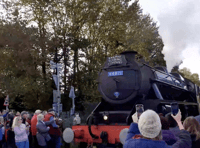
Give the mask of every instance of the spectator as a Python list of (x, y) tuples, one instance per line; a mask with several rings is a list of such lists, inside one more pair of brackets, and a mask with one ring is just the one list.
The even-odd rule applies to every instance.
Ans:
[(42, 111), (38, 109), (39, 110), (36, 110), (34, 115), (31, 120), (31, 130), (32, 136), (33, 146), (34, 148), (38, 148), (39, 146), (38, 147), (38, 142), (36, 136), (37, 131), (36, 127), (37, 121), (37, 115), (39, 115)]
[(31, 126), (31, 119), (32, 117), (30, 113), (27, 115), (27, 119), (26, 122), (29, 127), (29, 132), (28, 136), (29, 142), (29, 147), (32, 148), (32, 139)]
[(6, 118), (9, 112), (10, 111), (4, 110), (3, 110), (2, 114), (3, 118)]
[(199, 123), (200, 125), (200, 115), (194, 117)]
[(43, 111), (42, 114), (45, 116), (47, 113), (47, 111)]
[(54, 120), (55, 115), (55, 111), (53, 109), (49, 109), (47, 115), (46, 113), (44, 121), (54, 121), (51, 125), (49, 125), (50, 128), (49, 133), (51, 137), (52, 144), (52, 148), (60, 148), (61, 144), (60, 142), (61, 138), (61, 132), (58, 127), (58, 124), (57, 126)]
[(1, 141), (2, 147), (5, 147), (6, 142), (5, 137), (5, 125), (4, 118), (1, 116), (0, 116), (2, 128), (1, 127), (2, 135), (2, 143)]
[(176, 136), (177, 140), (180, 132), (179, 126), (178, 128), (177, 123), (171, 115), (171, 112), (165, 115), (165, 116), (169, 124), (169, 130)]
[[(171, 146), (168, 146), (162, 139), (161, 124), (160, 119), (157, 113), (156, 113), (152, 110), (147, 110), (141, 114), (141, 115), (137, 125), (137, 123), (131, 123), (125, 144), (124, 143), (124, 148), (171, 148), (169, 147), (176, 148), (190, 148), (191, 146), (191, 140), (189, 132), (185, 131), (181, 122), (181, 113), (179, 110), (179, 113), (175, 116), (173, 116), (174, 118), (177, 122), (181, 131), (179, 139), (180, 138), (176, 143)], [(135, 113), (132, 117), (134, 122), (137, 122), (137, 114)], [(140, 133), (141, 133), (141, 135), (137, 135)]]
[(162, 115), (159, 114), (161, 122), (162, 128), (162, 136), (163, 138), (162, 139), (169, 145), (173, 145), (177, 140), (177, 139), (173, 133), (169, 130), (169, 124), (167, 118), (162, 116)]
[(28, 115), (28, 112), (24, 111), (21, 112), (22, 122), (24, 124), (26, 124), (26, 120)]
[(185, 129), (186, 130), (190, 133), (192, 141), (192, 148), (200, 148), (200, 126), (198, 122), (195, 118), (191, 116), (192, 117), (187, 117), (184, 122), (183, 125)]
[[(37, 131), (38, 131), (36, 135), (38, 143), (38, 145), (42, 148), (47, 148), (47, 144), (48, 145), (51, 145), (47, 142), (49, 142), (51, 138), (48, 132), (50, 128), (51, 127), (48, 127), (46, 126), (50, 124), (54, 121), (46, 122), (42, 121), (44, 120), (44, 116), (43, 114), (39, 114), (37, 117), (38, 122), (37, 123), (36, 128), (37, 126)], [(49, 147), (51, 146), (48, 146)]]
[(16, 115), (14, 116), (21, 116), (20, 112), (16, 112)]
[(5, 129), (5, 139), (7, 142), (7, 148), (15, 148), (16, 147), (15, 142), (15, 135), (12, 129), (12, 127), (14, 115), (11, 111), (7, 116), (6, 118)]
[(0, 116), (0, 148), (2, 148), (2, 144), (3, 136), (4, 135), (3, 132), (5, 130), (1, 129), (4, 127), (4, 120), (2, 116)]
[(15, 140), (17, 148), (29, 148), (29, 144), (27, 132), (28, 129), (27, 129), (25, 124), (22, 123), (22, 118), (20, 117), (15, 117), (15, 119), (14, 119), (12, 127), (15, 134)]

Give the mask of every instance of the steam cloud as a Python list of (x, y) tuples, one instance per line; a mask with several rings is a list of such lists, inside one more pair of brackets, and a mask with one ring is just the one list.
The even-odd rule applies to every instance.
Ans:
[[(165, 46), (164, 47), (163, 54), (165, 55), (165, 59), (167, 63), (167, 68), (170, 72), (172, 68), (183, 60), (188, 57), (182, 55), (185, 51), (189, 52), (193, 52), (195, 51), (191, 49), (194, 48), (198, 49), (196, 53), (200, 55), (200, 18), (199, 20), (200, 14), (199, 8), (200, 4), (200, 1), (192, 0), (179, 0), (175, 2), (177, 3), (172, 4), (171, 7), (166, 8), (165, 11), (161, 10), (161, 12), (158, 16), (158, 21), (159, 19), (160, 25), (159, 32), (163, 40)], [(199, 64), (197, 65), (200, 65), (200, 60), (199, 58)]]

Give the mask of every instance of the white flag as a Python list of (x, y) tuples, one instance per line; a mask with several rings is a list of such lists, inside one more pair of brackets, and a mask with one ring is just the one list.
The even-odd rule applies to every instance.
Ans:
[(76, 97), (74, 92), (74, 88), (75, 87), (71, 86), (70, 93), (69, 92), (69, 97), (73, 99)]

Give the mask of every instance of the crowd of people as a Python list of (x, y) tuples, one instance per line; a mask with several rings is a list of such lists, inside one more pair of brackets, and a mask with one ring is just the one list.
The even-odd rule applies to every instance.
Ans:
[[(131, 123), (125, 143), (123, 147), (126, 148), (200, 148), (200, 121), (199, 123), (200, 115), (196, 118), (191, 116), (186, 118), (182, 123), (181, 119), (182, 117), (180, 109), (177, 115), (173, 116), (170, 112), (164, 116), (162, 113), (158, 114), (152, 110), (146, 110), (138, 117), (137, 113), (132, 114), (133, 123)], [(34, 113), (33, 115), (25, 111), (19, 112), (14, 113), (13, 111), (3, 110), (2, 113), (0, 111), (0, 148), (60, 148), (62, 144), (61, 145), (62, 125), (62, 121), (57, 118), (54, 110), (49, 108), (48, 112), (46, 111), (42, 111), (38, 109)]]
[(151, 110), (147, 110), (141, 114), (139, 118), (138, 119), (137, 113), (136, 113), (132, 115), (133, 123), (131, 123), (126, 140), (126, 141), (123, 147), (126, 148), (200, 148), (200, 124), (198, 120), (200, 116), (196, 117), (191, 117), (193, 116), (187, 117), (182, 123), (181, 119), (182, 117), (180, 109), (178, 113), (176, 116), (175, 116), (170, 113), (166, 114), (165, 117), (162, 113), (158, 115), (155, 111)]
[(53, 109), (49, 109), (47, 113), (47, 111), (42, 111), (38, 109), (32, 114), (26, 111), (18, 112), (14, 113), (13, 111), (3, 110), (0, 114), (0, 148), (60, 148), (62, 144), (61, 145), (62, 125), (62, 120), (56, 117), (55, 111)]

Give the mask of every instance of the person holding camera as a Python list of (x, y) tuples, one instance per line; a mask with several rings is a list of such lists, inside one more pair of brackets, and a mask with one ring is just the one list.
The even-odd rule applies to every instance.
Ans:
[(179, 138), (176, 143), (171, 146), (167, 145), (162, 139), (161, 123), (160, 119), (158, 115), (155, 111), (151, 110), (147, 110), (141, 114), (139, 119), (138, 121), (137, 113), (133, 114), (132, 119), (133, 119), (133, 123), (131, 123), (127, 137), (125, 144), (124, 143), (124, 148), (172, 148), (191, 148), (192, 144), (192, 143), (189, 132), (185, 130), (181, 121), (181, 114), (180, 109), (176, 116), (172, 115), (172, 116), (176, 121), (179, 127), (180, 131)]
[(17, 148), (29, 148), (28, 134), (27, 133), (29, 129), (27, 128), (25, 124), (22, 123), (22, 118), (20, 117), (15, 117), (13, 122), (12, 129), (14, 131), (15, 137), (15, 141)]

